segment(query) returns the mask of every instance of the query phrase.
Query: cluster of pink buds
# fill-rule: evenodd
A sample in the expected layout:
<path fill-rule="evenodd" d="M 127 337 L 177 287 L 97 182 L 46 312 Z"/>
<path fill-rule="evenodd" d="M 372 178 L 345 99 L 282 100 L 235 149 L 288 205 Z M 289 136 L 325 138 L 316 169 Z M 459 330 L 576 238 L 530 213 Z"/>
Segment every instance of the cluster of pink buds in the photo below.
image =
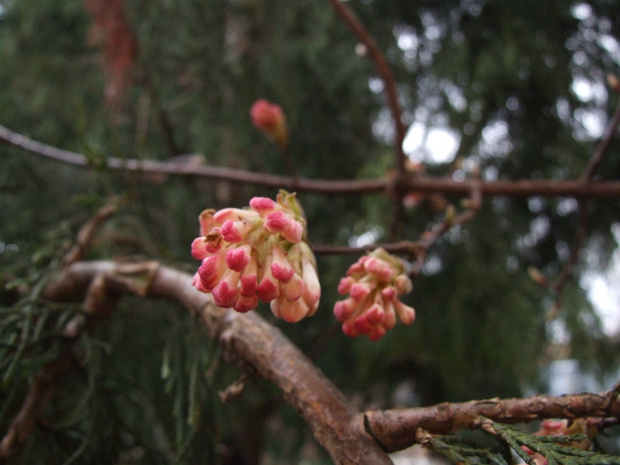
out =
<path fill-rule="evenodd" d="M 305 221 L 301 207 L 294 195 L 281 191 L 275 201 L 264 197 L 255 197 L 251 199 L 249 208 L 242 209 L 228 208 L 217 211 L 205 210 L 199 216 L 200 236 L 192 242 L 192 256 L 203 261 L 194 277 L 193 285 L 202 292 L 212 293 L 216 305 L 225 308 L 231 307 L 240 312 L 247 312 L 257 307 L 259 300 L 270 304 L 273 314 L 289 322 L 295 322 L 314 313 L 318 307 L 321 290 L 317 274 L 314 254 L 306 242 Z"/>
<path fill-rule="evenodd" d="M 380 339 L 386 332 L 395 326 L 397 317 L 406 325 L 412 324 L 415 318 L 415 310 L 399 300 L 399 296 L 412 291 L 412 282 L 405 273 L 404 262 L 380 248 L 361 258 L 348 269 L 347 276 L 341 279 L 338 290 L 341 295 L 350 294 L 347 299 L 336 302 L 334 309 L 334 313 L 337 319 L 343 323 L 342 329 L 347 336 L 354 337 L 361 335 L 367 335 L 372 342 Z"/>
<path fill-rule="evenodd" d="M 563 436 L 577 434 L 582 434 L 587 437 L 582 440 L 577 442 L 575 441 L 571 442 L 571 446 L 584 450 L 588 450 L 592 444 L 591 440 L 596 434 L 598 430 L 595 419 L 585 418 L 579 418 L 569 422 L 568 420 L 558 420 L 550 419 L 542 421 L 539 429 L 535 434 L 539 436 Z M 548 465 L 548 460 L 541 454 L 533 451 L 525 445 L 521 447 L 534 461 L 538 465 Z"/>
<path fill-rule="evenodd" d="M 284 149 L 288 143 L 289 134 L 285 116 L 283 110 L 279 105 L 271 103 L 264 99 L 259 99 L 252 106 L 250 112 L 252 123 L 266 135 L 277 143 L 280 148 Z"/>

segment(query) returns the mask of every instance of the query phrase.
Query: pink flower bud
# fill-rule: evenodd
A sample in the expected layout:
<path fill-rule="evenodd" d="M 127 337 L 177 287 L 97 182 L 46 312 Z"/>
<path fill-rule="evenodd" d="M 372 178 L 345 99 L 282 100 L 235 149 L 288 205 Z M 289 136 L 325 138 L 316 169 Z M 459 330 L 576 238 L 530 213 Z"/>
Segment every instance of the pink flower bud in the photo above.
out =
<path fill-rule="evenodd" d="M 359 282 L 352 285 L 350 290 L 350 294 L 352 298 L 361 303 L 376 287 L 376 283 L 366 282 Z"/>
<path fill-rule="evenodd" d="M 362 334 L 366 335 L 370 333 L 372 331 L 373 327 L 368 321 L 365 314 L 354 320 L 354 327 L 356 331 L 360 334 Z"/>
<path fill-rule="evenodd" d="M 387 286 L 381 291 L 382 295 L 385 300 L 393 300 L 397 297 L 397 293 L 395 288 L 392 286 Z"/>
<path fill-rule="evenodd" d="M 220 254 L 216 255 L 213 255 L 204 259 L 198 270 L 198 273 L 200 277 L 201 283 L 206 290 L 212 290 L 222 277 L 227 268 L 222 256 Z"/>
<path fill-rule="evenodd" d="M 259 214 L 261 218 L 265 218 L 266 215 L 280 208 L 278 204 L 271 199 L 266 197 L 255 197 L 250 200 L 250 207 L 255 210 Z"/>
<path fill-rule="evenodd" d="M 294 269 L 292 267 L 288 261 L 282 249 L 277 245 L 273 247 L 272 255 L 271 272 L 276 279 L 282 283 L 286 283 L 290 281 L 295 273 Z"/>
<path fill-rule="evenodd" d="M 209 292 L 202 284 L 199 274 L 196 272 L 193 277 L 192 281 L 192 285 L 196 287 L 199 291 L 206 293 Z"/>
<path fill-rule="evenodd" d="M 281 307 L 281 305 L 277 298 L 275 299 L 270 302 L 270 311 L 271 309 L 273 315 L 277 318 L 282 318 Z"/>
<path fill-rule="evenodd" d="M 255 254 L 252 254 L 250 261 L 243 272 L 240 278 L 239 289 L 239 294 L 245 297 L 250 297 L 256 294 L 258 286 L 257 269 L 257 264 Z"/>
<path fill-rule="evenodd" d="M 278 316 L 290 323 L 294 323 L 304 318 L 307 314 L 309 309 L 305 303 L 300 300 L 290 301 L 278 299 L 271 302 L 271 308 L 274 315 Z"/>
<path fill-rule="evenodd" d="M 237 300 L 234 304 L 233 309 L 239 312 L 245 313 L 257 307 L 258 303 L 258 298 L 255 294 L 251 296 L 246 296 L 240 295 Z"/>
<path fill-rule="evenodd" d="M 265 276 L 261 281 L 258 286 L 257 290 L 257 294 L 260 300 L 266 303 L 270 302 L 275 299 L 280 295 L 279 286 L 276 280 L 271 276 Z"/>
<path fill-rule="evenodd" d="M 251 297 L 257 293 L 258 289 L 257 275 L 254 273 L 249 274 L 243 273 L 240 278 L 239 292 L 241 296 L 247 297 Z"/>
<path fill-rule="evenodd" d="M 200 236 L 206 236 L 210 230 L 214 227 L 218 225 L 213 216 L 215 212 L 213 209 L 207 209 L 203 211 L 199 216 L 200 232 Z"/>
<path fill-rule="evenodd" d="M 399 318 L 403 324 L 408 325 L 412 324 L 415 318 L 415 310 L 411 307 L 403 303 L 399 300 L 395 300 L 393 303 L 396 312 Z"/>
<path fill-rule="evenodd" d="M 231 307 L 234 305 L 238 297 L 237 284 L 241 273 L 230 270 L 227 270 L 219 283 L 213 288 L 212 293 L 216 304 L 220 307 L 226 308 Z"/>
<path fill-rule="evenodd" d="M 378 340 L 384 336 L 386 332 L 385 328 L 381 326 L 374 326 L 372 331 L 368 334 L 368 338 L 372 341 L 374 342 Z"/>
<path fill-rule="evenodd" d="M 303 239 L 304 226 L 299 222 L 293 219 L 289 222 L 289 228 L 285 231 L 281 233 L 284 238 L 290 242 L 294 243 L 298 243 Z"/>
<path fill-rule="evenodd" d="M 413 287 L 412 283 L 409 277 L 405 274 L 401 274 L 396 277 L 395 287 L 399 295 L 406 294 L 412 291 Z"/>
<path fill-rule="evenodd" d="M 337 290 L 339 294 L 344 295 L 349 293 L 351 288 L 355 281 L 349 276 L 341 278 L 341 279 L 339 284 Z"/>
<path fill-rule="evenodd" d="M 294 274 L 288 283 L 281 283 L 280 287 L 281 293 L 288 301 L 294 301 L 300 299 L 302 295 L 304 288 L 304 284 L 302 279 L 298 274 Z"/>
<path fill-rule="evenodd" d="M 252 229 L 253 225 L 246 221 L 238 221 L 226 220 L 223 224 L 221 228 L 221 233 L 223 237 L 227 242 L 234 243 L 238 243 L 243 241 L 247 233 Z"/>
<path fill-rule="evenodd" d="M 302 268 L 304 285 L 303 298 L 306 303 L 311 309 L 316 310 L 321 296 L 321 289 L 317 273 L 315 267 L 306 259 L 302 259 Z"/>
<path fill-rule="evenodd" d="M 353 314 L 358 304 L 352 298 L 348 298 L 341 301 L 336 301 L 334 308 L 334 313 L 336 317 L 339 321 L 344 321 L 349 319 Z"/>
<path fill-rule="evenodd" d="M 393 275 L 394 274 L 389 264 L 383 260 L 373 257 L 369 257 L 364 263 L 364 269 L 369 273 L 375 276 L 380 280 L 384 282 L 389 282 Z"/>
<path fill-rule="evenodd" d="M 227 220 L 235 221 L 239 221 L 246 216 L 249 212 L 246 210 L 235 208 L 226 208 L 218 211 L 213 214 L 213 220 L 219 224 L 223 224 Z"/>
<path fill-rule="evenodd" d="M 384 319 L 383 326 L 386 331 L 393 329 L 396 325 L 397 319 L 392 302 L 391 300 L 384 305 Z"/>
<path fill-rule="evenodd" d="M 366 318 L 368 322 L 374 326 L 384 322 L 385 313 L 382 307 L 375 302 L 366 313 Z"/>
<path fill-rule="evenodd" d="M 278 297 L 280 292 L 278 281 L 272 276 L 271 266 L 273 259 L 273 255 L 269 254 L 266 258 L 265 262 L 262 268 L 262 276 L 259 275 L 259 284 L 257 289 L 257 293 L 260 300 L 267 303 Z"/>
<path fill-rule="evenodd" d="M 288 142 L 288 131 L 284 114 L 280 106 L 269 102 L 263 98 L 254 103 L 250 111 L 250 114 L 253 124 L 267 135 L 276 141 L 281 148 L 285 147 Z"/>
<path fill-rule="evenodd" d="M 265 218 L 264 224 L 264 228 L 268 231 L 275 234 L 285 232 L 290 226 L 291 219 L 284 213 L 280 211 L 276 211 L 268 214 Z"/>
<path fill-rule="evenodd" d="M 359 334 L 354 327 L 354 324 L 350 322 L 345 322 L 342 327 L 343 333 L 349 337 L 355 337 L 359 336 Z"/>
<path fill-rule="evenodd" d="M 243 271 L 250 262 L 250 256 L 252 248 L 250 244 L 245 244 L 235 248 L 230 249 L 226 254 L 226 262 L 229 269 L 236 271 Z"/>
<path fill-rule="evenodd" d="M 368 259 L 369 257 L 368 255 L 364 255 L 356 262 L 351 265 L 347 271 L 347 276 L 351 276 L 355 274 L 361 273 L 365 273 L 364 264 Z"/>
<path fill-rule="evenodd" d="M 209 255 L 205 248 L 205 237 L 198 237 L 194 239 L 191 245 L 191 252 L 193 257 L 198 260 L 203 260 Z"/>

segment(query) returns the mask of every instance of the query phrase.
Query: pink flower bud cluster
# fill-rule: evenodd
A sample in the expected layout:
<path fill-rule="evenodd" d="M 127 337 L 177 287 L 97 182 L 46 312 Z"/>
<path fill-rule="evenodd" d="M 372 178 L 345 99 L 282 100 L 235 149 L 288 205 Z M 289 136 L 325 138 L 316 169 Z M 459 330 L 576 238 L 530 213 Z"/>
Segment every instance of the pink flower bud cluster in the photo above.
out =
<path fill-rule="evenodd" d="M 224 308 L 231 307 L 240 313 L 255 309 L 259 302 L 271 303 L 271 310 L 278 317 L 290 322 L 295 322 L 314 313 L 318 307 L 321 292 L 313 253 L 305 241 L 305 222 L 300 205 L 294 195 L 281 191 L 277 197 L 277 201 L 262 197 L 251 198 L 249 209 L 228 208 L 217 211 L 205 210 L 199 216 L 200 236 L 193 241 L 191 248 L 193 257 L 203 261 L 193 279 L 194 286 L 202 292 L 211 293 L 217 305 Z"/>
<path fill-rule="evenodd" d="M 264 99 L 258 99 L 253 105 L 250 110 L 250 115 L 253 125 L 259 129 L 270 138 L 274 140 L 282 149 L 287 146 L 289 137 L 288 128 L 283 110 L 279 105 L 271 103 Z"/>
<path fill-rule="evenodd" d="M 565 419 L 561 420 L 551 419 L 543 420 L 540 425 L 540 429 L 534 434 L 538 436 L 563 436 L 577 434 L 582 434 L 586 436 L 583 440 L 570 442 L 570 446 L 584 450 L 589 450 L 592 443 L 591 439 L 595 436 L 598 431 L 595 419 L 585 418 L 579 418 L 574 420 L 569 421 Z M 524 451 L 531 457 L 537 465 L 548 465 L 548 460 L 541 454 L 532 450 L 526 446 L 521 446 Z"/>
<path fill-rule="evenodd" d="M 341 295 L 349 294 L 349 298 L 336 302 L 334 309 L 334 313 L 337 319 L 343 323 L 342 330 L 347 336 L 354 337 L 361 335 L 367 335 L 372 342 L 380 339 L 386 332 L 395 326 L 397 317 L 406 325 L 412 324 L 415 318 L 415 313 L 414 309 L 400 301 L 398 297 L 412 290 L 412 283 L 404 272 L 405 268 L 404 262 L 380 248 L 362 257 L 348 269 L 347 276 L 341 279 L 338 290 Z"/>

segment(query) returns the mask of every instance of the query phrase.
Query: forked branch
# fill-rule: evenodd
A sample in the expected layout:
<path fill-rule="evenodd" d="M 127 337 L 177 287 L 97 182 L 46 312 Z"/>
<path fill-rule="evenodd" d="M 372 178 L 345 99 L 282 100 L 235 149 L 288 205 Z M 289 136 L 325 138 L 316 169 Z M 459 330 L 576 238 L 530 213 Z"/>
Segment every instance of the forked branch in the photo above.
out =
<path fill-rule="evenodd" d="M 191 285 L 191 275 L 152 262 L 131 264 L 122 264 L 110 261 L 74 262 L 54 281 L 45 288 L 44 297 L 55 302 L 81 298 L 94 280 L 103 278 L 107 288 L 118 294 L 133 293 L 145 298 L 162 298 L 182 304 L 202 322 L 208 335 L 216 340 L 222 349 L 226 359 L 237 363 L 250 373 L 270 380 L 282 390 L 284 399 L 294 407 L 311 428 L 317 440 L 338 464 L 387 464 L 392 463 L 385 451 L 396 451 L 412 445 L 418 426 L 433 433 L 446 433 L 456 429 L 476 426 L 476 419 L 481 415 L 499 422 L 514 423 L 549 417 L 572 418 L 583 416 L 620 417 L 620 405 L 617 386 L 604 395 L 586 394 L 560 397 L 536 396 L 526 399 L 495 399 L 457 404 L 442 404 L 434 407 L 376 412 L 357 413 L 344 396 L 319 369 L 276 328 L 265 321 L 255 312 L 243 314 L 213 306 L 210 295 L 199 292 Z"/>

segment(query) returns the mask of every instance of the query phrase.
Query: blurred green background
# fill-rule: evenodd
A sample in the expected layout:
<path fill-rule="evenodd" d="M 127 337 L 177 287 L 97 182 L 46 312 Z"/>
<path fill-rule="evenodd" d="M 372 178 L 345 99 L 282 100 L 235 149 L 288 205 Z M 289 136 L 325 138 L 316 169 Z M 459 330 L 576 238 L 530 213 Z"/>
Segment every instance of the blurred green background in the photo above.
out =
<path fill-rule="evenodd" d="M 86 155 L 93 167 L 84 169 L 53 162 L 8 145 L 0 145 L 0 373 L 0 431 L 4 431 L 23 400 L 25 386 L 44 362 L 62 350 L 61 323 L 80 308 L 42 303 L 36 293 L 84 221 L 113 197 L 123 199 L 122 210 L 103 226 L 88 258 L 156 259 L 193 273 L 198 264 L 188 250 L 198 231 L 198 215 L 204 208 L 243 207 L 255 195 L 275 197 L 277 190 L 229 182 L 114 172 L 101 167 L 106 157 L 170 160 L 181 154 L 198 154 L 203 163 L 275 174 L 286 174 L 278 149 L 250 124 L 249 108 L 262 97 L 282 105 L 291 129 L 290 155 L 301 177 L 328 179 L 382 178 L 394 170 L 393 125 L 376 68 L 327 2 L 258 0 L 98 1 L 0 0 L 0 124 L 38 141 Z M 488 198 L 474 220 L 449 232 L 433 249 L 406 302 L 416 308 L 418 318 L 411 328 L 400 325 L 378 342 L 344 337 L 332 313 L 338 280 L 355 258 L 348 256 L 318 256 L 323 295 L 318 314 L 293 326 L 273 319 L 266 304 L 257 310 L 276 325 L 333 380 L 360 409 L 399 407 L 541 392 L 558 385 L 557 359 L 569 364 L 573 374 L 604 390 L 618 367 L 618 319 L 617 267 L 618 201 L 589 201 L 589 234 L 555 320 L 545 319 L 556 297 L 533 282 L 526 271 L 533 265 L 553 280 L 571 256 L 580 217 L 574 198 Z M 405 1 L 347 0 L 379 44 L 395 74 L 404 121 L 410 128 L 404 147 L 413 162 L 423 163 L 427 174 L 464 179 L 478 165 L 483 179 L 576 179 L 585 168 L 619 98 L 605 80 L 620 67 L 620 5 L 610 1 Z M 239 399 L 223 405 L 216 394 L 241 374 L 219 358 L 218 351 L 186 312 L 167 303 L 123 299 L 117 312 L 81 340 L 75 354 L 81 363 L 56 393 L 20 458 L 20 463 L 189 463 L 330 463 L 276 387 L 259 380 Z M 329 196 L 298 192 L 307 217 L 312 244 L 359 245 L 386 241 L 389 233 L 393 199 L 381 194 Z M 415 240 L 444 215 L 436 205 L 461 199 L 429 197 L 404 212 L 397 238 Z M 614 140 L 596 176 L 614 181 L 620 175 L 620 144 Z M 617 312 L 604 320 L 593 303 Z"/>

